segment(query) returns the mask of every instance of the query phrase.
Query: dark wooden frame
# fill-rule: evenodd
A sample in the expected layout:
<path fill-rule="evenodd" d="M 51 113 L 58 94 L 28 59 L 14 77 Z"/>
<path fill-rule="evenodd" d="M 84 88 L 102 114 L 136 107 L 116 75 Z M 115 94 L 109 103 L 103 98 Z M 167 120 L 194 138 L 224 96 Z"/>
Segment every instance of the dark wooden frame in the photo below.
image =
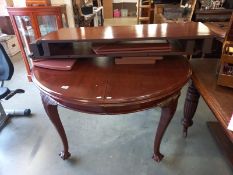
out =
<path fill-rule="evenodd" d="M 65 28 L 61 29 L 56 32 L 51 33 L 43 37 L 39 40 L 31 44 L 32 52 L 33 52 L 32 59 L 51 58 L 62 58 L 67 57 L 71 58 L 84 57 L 109 56 L 111 57 L 134 56 L 153 56 L 176 55 L 192 55 L 198 48 L 203 54 L 211 52 L 211 46 L 213 38 L 213 34 L 204 24 L 200 23 L 190 22 L 185 23 L 177 23 L 159 24 L 155 24 L 127 26 L 109 26 L 97 28 L 76 28 L 69 29 Z M 92 44 L 114 44 L 118 42 L 139 41 L 146 41 L 150 40 L 154 41 L 163 40 L 169 40 L 172 46 L 170 51 L 160 49 L 142 50 L 142 52 L 128 53 L 119 52 L 115 53 L 101 54 L 97 54 L 93 52 L 92 48 Z M 63 43 L 68 44 L 79 43 L 83 44 L 87 43 L 85 46 L 85 50 L 81 49 L 79 53 L 68 50 L 65 54 L 59 55 L 58 54 L 54 55 L 51 54 L 49 45 L 54 44 L 60 44 Z M 110 35 L 106 35 L 106 34 L 110 32 Z"/>

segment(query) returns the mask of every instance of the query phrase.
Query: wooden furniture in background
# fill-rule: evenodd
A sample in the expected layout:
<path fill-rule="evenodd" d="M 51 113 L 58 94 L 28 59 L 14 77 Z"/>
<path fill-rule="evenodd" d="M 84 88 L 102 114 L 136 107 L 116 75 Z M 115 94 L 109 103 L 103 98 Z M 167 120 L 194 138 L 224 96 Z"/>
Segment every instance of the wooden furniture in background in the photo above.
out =
<path fill-rule="evenodd" d="M 195 21 L 206 22 L 220 22 L 229 21 L 231 17 L 231 15 L 233 11 L 233 9 L 211 9 L 207 10 L 197 9 L 199 10 L 195 10 L 195 19 L 194 19 Z"/>
<path fill-rule="evenodd" d="M 193 15 L 197 0 L 186 0 L 188 1 L 181 0 L 179 4 L 155 4 L 154 7 L 154 23 L 172 22 L 181 20 L 184 21 L 191 21 Z M 191 7 L 185 9 L 185 6 L 186 4 Z M 187 12 L 183 12 L 186 10 L 187 10 Z M 168 15 L 169 14 L 171 15 Z"/>
<path fill-rule="evenodd" d="M 49 0 L 26 0 L 26 6 L 50 6 L 51 5 L 51 1 Z"/>
<path fill-rule="evenodd" d="M 165 7 L 178 8 L 178 5 L 168 4 L 154 4 L 154 12 L 153 10 L 154 14 L 153 19 L 153 23 L 162 23 L 166 22 L 166 18 L 164 16 L 164 9 Z"/>
<path fill-rule="evenodd" d="M 61 5 L 57 6 L 49 6 L 27 7 L 8 7 L 8 12 L 16 35 L 18 40 L 22 56 L 26 67 L 28 80 L 31 80 L 31 74 L 30 70 L 32 66 L 32 64 L 28 56 L 30 53 L 29 43 L 30 43 L 42 36 L 53 31 L 55 31 L 60 28 L 67 26 L 66 6 L 64 5 Z"/>
<path fill-rule="evenodd" d="M 232 16 L 229 25 L 228 30 L 226 34 L 225 39 L 223 43 L 222 53 L 220 63 L 220 67 L 217 84 L 220 85 L 229 87 L 233 88 L 233 14 Z"/>
<path fill-rule="evenodd" d="M 233 132 L 227 129 L 230 120 L 233 112 L 233 104 L 232 106 L 233 98 L 233 89 L 217 85 L 217 75 L 216 71 L 218 68 L 219 59 L 194 59 L 190 61 L 192 69 L 192 82 L 189 87 L 187 93 L 184 109 L 184 118 L 183 122 L 184 128 L 184 135 L 187 135 L 187 129 L 193 124 L 192 117 L 193 119 L 198 104 L 199 96 L 201 95 L 215 116 L 219 123 L 208 123 L 208 127 L 211 128 L 213 135 L 221 145 L 225 154 L 229 159 L 233 166 Z M 226 138 L 228 138 L 228 142 L 225 142 Z"/>
<path fill-rule="evenodd" d="M 151 7 L 152 5 L 151 0 L 138 0 L 137 3 L 137 24 L 148 24 L 150 23 L 151 11 Z"/>
<path fill-rule="evenodd" d="M 103 0 L 103 4 L 104 14 L 104 19 L 114 18 L 113 17 L 113 9 L 112 0 Z"/>
<path fill-rule="evenodd" d="M 186 21 L 191 21 L 192 19 L 195 8 L 197 1 L 198 0 L 187 0 L 189 1 L 185 1 L 190 5 L 191 5 L 190 12 L 188 12 L 188 13 L 185 18 L 186 18 Z M 181 4 L 184 5 L 186 5 L 182 2 L 185 0 L 181 0 Z"/>

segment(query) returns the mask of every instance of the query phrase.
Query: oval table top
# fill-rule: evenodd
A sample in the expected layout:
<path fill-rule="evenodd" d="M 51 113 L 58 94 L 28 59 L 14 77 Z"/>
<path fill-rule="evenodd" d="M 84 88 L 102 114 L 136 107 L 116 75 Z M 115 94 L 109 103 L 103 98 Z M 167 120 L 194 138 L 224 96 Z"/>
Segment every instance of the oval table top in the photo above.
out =
<path fill-rule="evenodd" d="M 65 107 L 84 112 L 102 114 L 116 114 L 133 112 L 153 107 L 180 91 L 180 90 L 190 78 L 191 74 L 191 70 L 188 61 L 183 56 L 171 56 L 158 61 L 154 64 L 115 64 L 113 58 L 102 58 L 78 59 L 71 71 L 54 70 L 37 67 L 33 67 L 32 72 L 32 77 L 33 81 L 39 88 L 41 92 L 47 94 L 61 105 Z"/>

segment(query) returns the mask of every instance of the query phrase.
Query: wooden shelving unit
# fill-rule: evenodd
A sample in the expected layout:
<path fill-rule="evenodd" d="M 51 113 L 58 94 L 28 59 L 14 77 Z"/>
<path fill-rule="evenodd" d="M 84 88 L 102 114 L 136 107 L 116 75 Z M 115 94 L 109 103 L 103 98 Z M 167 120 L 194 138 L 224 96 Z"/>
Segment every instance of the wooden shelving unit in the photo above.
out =
<path fill-rule="evenodd" d="M 188 23 L 151 24 L 129 26 L 109 26 L 93 28 L 92 27 L 80 28 L 66 28 L 60 29 L 55 33 L 51 33 L 43 37 L 39 40 L 30 44 L 31 49 L 34 54 L 30 56 L 34 60 L 40 59 L 67 58 L 74 58 L 103 57 L 101 56 L 110 57 L 141 57 L 154 56 L 177 55 L 191 55 L 197 50 L 208 54 L 211 50 L 212 35 L 207 27 L 200 23 L 186 22 Z M 198 28 L 202 28 L 203 30 L 200 34 Z M 174 31 L 179 31 L 179 33 L 174 33 Z M 190 31 L 188 33 L 184 31 Z"/>
<path fill-rule="evenodd" d="M 220 69 L 218 79 L 218 84 L 224 86 L 230 87 L 233 88 L 233 16 L 232 14 L 231 18 L 228 31 L 227 31 L 225 39 L 223 44 L 222 53 L 220 64 Z"/>

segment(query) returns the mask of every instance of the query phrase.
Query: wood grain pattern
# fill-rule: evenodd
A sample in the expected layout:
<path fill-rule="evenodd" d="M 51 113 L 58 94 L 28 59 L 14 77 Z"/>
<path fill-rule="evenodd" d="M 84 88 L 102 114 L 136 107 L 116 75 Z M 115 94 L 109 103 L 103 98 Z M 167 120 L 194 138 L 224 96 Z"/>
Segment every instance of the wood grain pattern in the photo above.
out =
<path fill-rule="evenodd" d="M 184 106 L 184 118 L 182 122 L 184 127 L 183 126 L 183 131 L 184 137 L 188 137 L 187 136 L 188 127 L 192 126 L 193 122 L 192 118 L 193 118 L 197 108 L 199 100 L 200 95 L 195 86 L 193 82 L 192 81 L 189 85 L 187 92 L 187 93 Z"/>
<path fill-rule="evenodd" d="M 34 83 L 39 86 L 40 89 L 58 101 L 61 105 L 68 106 L 83 112 L 109 114 L 127 113 L 147 108 L 154 106 L 154 102 L 158 100 L 162 100 L 175 93 L 186 83 L 191 74 L 188 62 L 182 56 L 179 56 L 165 58 L 152 65 L 114 65 L 114 59 L 107 58 L 79 59 L 76 63 L 71 71 L 59 71 L 46 69 L 35 67 L 32 70 Z"/>
<path fill-rule="evenodd" d="M 89 41 L 93 42 L 98 41 L 105 40 L 105 42 L 112 41 L 134 40 L 136 39 L 140 40 L 157 39 L 197 39 L 210 38 L 213 33 L 203 24 L 199 22 L 198 23 L 192 22 L 186 22 L 184 23 L 174 23 L 152 24 L 137 25 L 127 26 L 109 26 L 94 28 L 87 27 L 85 28 L 64 28 L 60 29 L 56 32 L 52 32 L 45 36 L 40 38 L 40 40 L 50 42 L 55 41 L 53 42 L 76 41 Z"/>

